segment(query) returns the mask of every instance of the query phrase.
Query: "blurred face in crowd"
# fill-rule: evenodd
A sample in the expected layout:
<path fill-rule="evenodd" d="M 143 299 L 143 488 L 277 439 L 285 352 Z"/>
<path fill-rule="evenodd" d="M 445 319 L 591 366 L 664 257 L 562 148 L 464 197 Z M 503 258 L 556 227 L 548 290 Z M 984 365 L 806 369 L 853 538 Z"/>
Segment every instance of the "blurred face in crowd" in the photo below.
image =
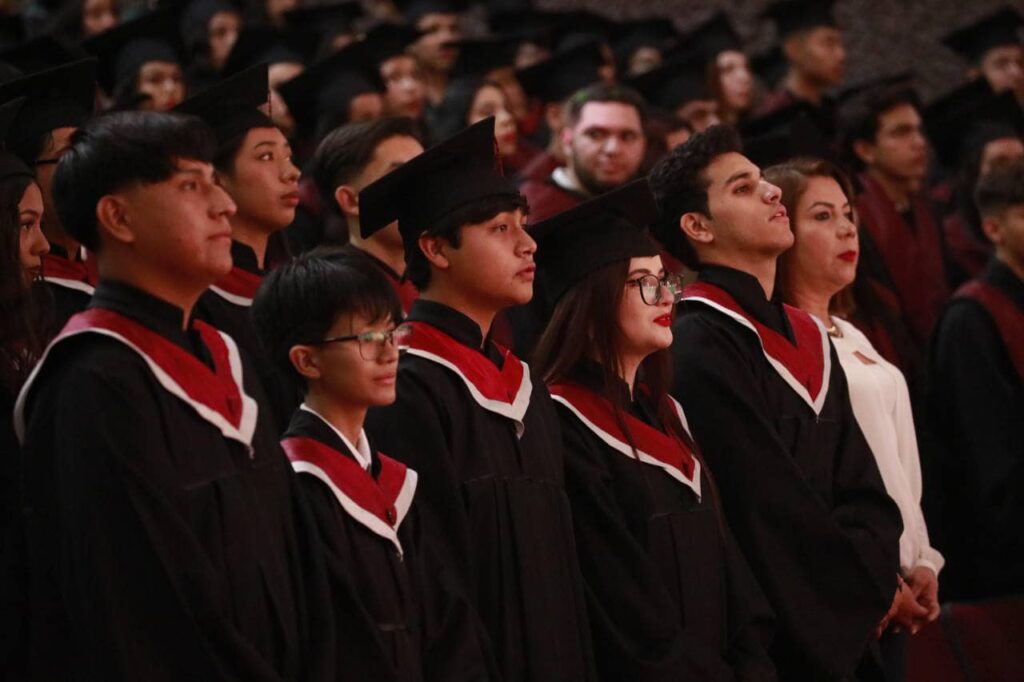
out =
<path fill-rule="evenodd" d="M 1024 47 L 1017 45 L 1006 45 L 990 49 L 983 57 L 978 68 L 996 93 L 1011 91 L 1020 99 L 1024 98 Z"/>
<path fill-rule="evenodd" d="M 420 60 L 424 66 L 432 71 L 448 72 L 452 67 L 457 57 L 457 49 L 444 46 L 448 43 L 459 40 L 461 36 L 461 32 L 458 15 L 450 13 L 429 13 L 420 18 L 416 25 L 417 29 L 427 33 L 413 44 L 410 49 Z"/>
<path fill-rule="evenodd" d="M 82 36 L 87 37 L 96 35 L 116 26 L 119 20 L 119 10 L 114 0 L 83 0 L 82 9 Z"/>
<path fill-rule="evenodd" d="M 508 109 L 516 119 L 520 120 L 526 116 L 528 107 L 527 102 L 527 97 L 516 75 L 514 67 L 508 66 L 493 70 L 487 73 L 485 79 L 500 86 L 506 95 Z"/>
<path fill-rule="evenodd" d="M 52 190 L 54 174 L 56 170 L 58 160 L 70 147 L 70 138 L 77 128 L 71 127 L 62 127 L 51 131 L 35 164 L 36 180 L 41 191 L 44 208 L 42 222 L 42 229 L 51 241 L 62 240 L 67 238 L 59 219 L 55 206 Z"/>
<path fill-rule="evenodd" d="M 218 70 L 223 67 L 232 48 L 238 36 L 241 26 L 241 17 L 239 13 L 222 11 L 215 14 L 208 23 L 207 39 L 209 47 L 209 57 L 211 65 Z"/>
<path fill-rule="evenodd" d="M 491 116 L 495 116 L 495 135 L 501 156 L 509 156 L 515 154 L 518 143 L 518 135 L 516 122 L 507 105 L 507 99 L 503 91 L 495 85 L 485 84 L 477 90 L 467 116 L 467 125 L 471 125 Z"/>
<path fill-rule="evenodd" d="M 678 107 L 675 112 L 678 117 L 690 125 L 694 132 L 698 133 L 721 123 L 718 103 L 714 100 L 693 100 Z"/>
<path fill-rule="evenodd" d="M 19 214 L 19 259 L 24 272 L 26 281 L 36 279 L 41 276 L 42 258 L 49 250 L 49 244 L 42 232 L 41 225 L 41 220 L 44 210 L 42 197 L 39 187 L 34 183 L 30 183 L 23 194 L 18 206 Z"/>
<path fill-rule="evenodd" d="M 184 100 L 186 91 L 183 73 L 180 66 L 176 62 L 156 61 L 145 62 L 140 68 L 137 83 L 139 92 L 148 96 L 147 102 L 143 104 L 143 108 L 156 111 L 167 111 L 178 105 Z"/>
<path fill-rule="evenodd" d="M 821 87 L 838 86 L 842 81 L 845 73 L 846 57 L 842 34 L 837 28 L 821 26 L 797 34 L 787 39 L 783 48 L 788 60 L 804 78 Z"/>
<path fill-rule="evenodd" d="M 582 108 L 576 125 L 562 130 L 562 142 L 567 154 L 570 168 L 585 190 L 593 194 L 598 194 L 624 184 L 636 176 L 643 158 L 646 145 L 639 112 L 634 106 L 621 102 L 588 102 Z"/>
<path fill-rule="evenodd" d="M 384 97 L 379 93 L 363 93 L 354 97 L 349 104 L 349 122 L 359 122 L 373 120 L 383 116 L 384 108 Z"/>
<path fill-rule="evenodd" d="M 730 111 L 741 112 L 746 111 L 752 106 L 754 93 L 754 80 L 746 55 L 736 50 L 727 50 L 719 54 L 716 58 L 716 66 L 719 82 L 719 89 L 723 103 Z"/>
<path fill-rule="evenodd" d="M 878 118 L 877 129 L 873 142 L 859 141 L 855 143 L 854 148 L 857 154 L 870 170 L 910 189 L 919 187 L 925 179 L 927 172 L 927 145 L 922 126 L 922 120 L 916 108 L 907 102 L 896 106 L 884 112 Z"/>
<path fill-rule="evenodd" d="M 385 86 L 385 112 L 390 115 L 418 118 L 422 115 L 425 99 L 425 87 L 417 59 L 409 55 L 400 55 L 384 61 L 380 66 L 380 74 Z"/>
<path fill-rule="evenodd" d="M 287 12 L 299 7 L 301 0 L 266 0 L 265 6 L 268 19 L 271 24 L 275 26 L 280 26 L 284 20 L 283 15 Z"/>
<path fill-rule="evenodd" d="M 641 359 L 657 351 L 670 347 L 673 339 L 671 327 L 673 304 L 673 295 L 665 286 L 661 285 L 661 298 L 655 303 L 647 304 L 641 294 L 641 287 L 637 280 L 652 275 L 660 279 L 667 273 L 659 256 L 631 257 L 623 296 L 620 302 L 617 318 L 621 335 L 621 351 L 623 355 Z"/>
<path fill-rule="evenodd" d="M 1016 204 L 1008 207 L 996 215 L 983 218 L 982 227 L 986 235 L 995 246 L 997 257 L 1012 268 L 1019 274 L 1024 273 L 1024 204 Z"/>
<path fill-rule="evenodd" d="M 642 74 L 661 66 L 664 60 L 661 51 L 654 47 L 650 46 L 641 46 L 632 53 L 629 58 L 627 67 L 629 76 L 634 76 Z"/>
<path fill-rule="evenodd" d="M 793 244 L 793 237 L 787 212 L 781 201 L 781 190 L 764 179 L 760 169 L 740 153 L 730 152 L 716 157 L 701 174 L 707 184 L 708 214 L 686 213 L 681 218 L 681 227 L 695 247 L 702 262 L 717 263 L 739 267 L 776 258 Z"/>
<path fill-rule="evenodd" d="M 299 200 L 298 188 L 299 170 L 292 161 L 290 144 L 278 128 L 253 128 L 247 132 L 241 145 L 234 158 L 231 170 L 219 174 L 219 181 L 237 206 L 237 217 L 245 219 L 247 223 L 268 232 L 280 230 L 292 223 Z"/>
<path fill-rule="evenodd" d="M 286 103 L 277 90 L 279 86 L 301 74 L 305 67 L 301 63 L 283 62 L 269 64 L 268 73 L 268 82 L 270 89 L 270 115 L 275 124 L 279 127 L 286 136 L 291 136 L 295 129 L 296 123 L 288 108 Z"/>
<path fill-rule="evenodd" d="M 818 176 L 809 178 L 802 194 L 795 203 L 794 212 L 790 217 L 795 245 L 781 256 L 779 271 L 786 280 L 788 291 L 800 290 L 819 293 L 830 297 L 852 283 L 855 277 L 858 254 L 858 235 L 853 211 L 849 199 L 838 182 L 833 177 Z"/>
<path fill-rule="evenodd" d="M 994 167 L 1024 158 L 1024 141 L 1017 137 L 1009 137 L 992 140 L 985 144 L 982 150 L 979 162 L 979 176 L 983 176 L 989 173 Z"/>

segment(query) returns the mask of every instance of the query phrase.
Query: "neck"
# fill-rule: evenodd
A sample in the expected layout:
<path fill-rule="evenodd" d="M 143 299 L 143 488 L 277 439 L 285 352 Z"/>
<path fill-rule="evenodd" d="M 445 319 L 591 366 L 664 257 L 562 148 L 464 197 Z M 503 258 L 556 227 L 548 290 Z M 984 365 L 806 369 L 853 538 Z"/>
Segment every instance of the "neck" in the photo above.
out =
<path fill-rule="evenodd" d="M 251 248 L 255 254 L 258 267 L 263 269 L 268 242 L 270 233 L 264 228 L 237 214 L 231 218 L 232 238 L 237 241 Z"/>
<path fill-rule="evenodd" d="M 187 329 L 193 308 L 204 291 L 213 282 L 206 282 L 198 287 L 191 283 L 182 281 L 178 273 L 164 273 L 154 270 L 145 263 L 141 263 L 130 253 L 121 258 L 114 257 L 111 253 L 99 261 L 99 275 L 101 280 L 109 279 L 119 281 L 134 287 L 179 308 L 183 311 L 182 330 Z"/>
<path fill-rule="evenodd" d="M 911 194 L 915 189 L 915 183 L 911 183 L 904 179 L 895 177 L 876 167 L 872 167 L 868 169 L 868 175 L 879 184 L 885 194 L 899 211 L 905 210 L 909 207 Z"/>
<path fill-rule="evenodd" d="M 307 405 L 321 416 L 337 430 L 355 447 L 362 431 L 368 407 L 362 405 L 356 406 L 342 404 L 324 395 L 315 387 L 311 387 L 305 399 Z"/>
<path fill-rule="evenodd" d="M 404 249 L 400 246 L 395 249 L 372 236 L 364 240 L 360 235 L 358 224 L 349 232 L 349 244 L 367 253 L 388 265 L 397 275 L 402 276 L 405 271 L 405 262 Z M 346 220 L 352 220 L 352 216 L 346 216 Z"/>
<path fill-rule="evenodd" d="M 435 271 L 434 277 L 428 290 L 421 293 L 420 298 L 442 304 L 454 309 L 473 320 L 481 330 L 482 338 L 486 339 L 488 335 L 495 316 L 499 312 L 492 307 L 473 300 L 461 292 L 445 285 L 445 283 L 437 280 Z"/>
<path fill-rule="evenodd" d="M 774 294 L 777 262 L 777 257 L 767 258 L 761 258 L 756 260 L 744 261 L 732 258 L 711 256 L 713 257 L 701 258 L 702 262 L 711 265 L 718 265 L 732 268 L 753 276 L 757 279 L 765 294 L 766 299 L 771 300 Z"/>
<path fill-rule="evenodd" d="M 832 295 L 796 285 L 788 289 L 789 303 L 802 310 L 816 317 L 828 328 L 833 325 L 829 312 L 829 305 Z"/>
<path fill-rule="evenodd" d="M 1016 257 L 1006 249 L 1001 247 L 997 247 L 995 253 L 997 259 L 1004 264 L 1020 279 L 1024 280 L 1024 258 Z"/>
<path fill-rule="evenodd" d="M 796 69 L 791 68 L 784 80 L 784 88 L 799 99 L 807 101 L 815 105 L 819 105 L 822 100 L 824 88 Z"/>
<path fill-rule="evenodd" d="M 443 99 L 447 84 L 447 74 L 441 71 L 430 69 L 424 69 L 422 72 L 428 100 L 435 106 L 439 105 Z"/>

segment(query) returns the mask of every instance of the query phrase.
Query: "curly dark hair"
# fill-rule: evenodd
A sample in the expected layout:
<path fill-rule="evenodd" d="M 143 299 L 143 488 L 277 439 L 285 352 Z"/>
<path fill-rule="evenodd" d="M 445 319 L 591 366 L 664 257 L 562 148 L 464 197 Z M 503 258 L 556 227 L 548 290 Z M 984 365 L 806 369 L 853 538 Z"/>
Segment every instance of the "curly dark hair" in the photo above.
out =
<path fill-rule="evenodd" d="M 691 269 L 699 269 L 699 259 L 695 249 L 680 229 L 680 218 L 687 213 L 700 213 L 710 217 L 707 190 L 710 182 L 704 174 L 705 169 L 719 156 L 729 153 L 742 151 L 742 144 L 738 132 L 730 126 L 719 125 L 693 136 L 685 143 L 668 153 L 649 173 L 648 180 L 659 209 L 660 217 L 652 226 L 653 234 L 667 251 Z"/>

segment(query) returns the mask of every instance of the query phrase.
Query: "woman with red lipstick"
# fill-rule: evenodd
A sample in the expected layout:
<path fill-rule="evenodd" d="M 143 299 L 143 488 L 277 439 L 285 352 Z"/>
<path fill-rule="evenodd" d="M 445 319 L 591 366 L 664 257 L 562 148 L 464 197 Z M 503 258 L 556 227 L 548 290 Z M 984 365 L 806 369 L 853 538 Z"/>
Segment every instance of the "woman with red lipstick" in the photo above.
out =
<path fill-rule="evenodd" d="M 682 286 L 679 277 L 666 272 L 656 247 L 642 227 L 657 215 L 646 181 L 637 181 L 540 223 L 531 230 L 538 241 L 538 266 L 553 312 L 535 351 L 534 364 L 558 404 L 566 457 L 566 482 L 600 679 L 645 681 L 673 679 L 736 680 L 775 680 L 775 669 L 766 653 L 772 620 L 765 600 L 736 547 L 717 503 L 717 494 L 691 435 L 681 407 L 669 396 L 673 306 Z"/>
<path fill-rule="evenodd" d="M 900 508 L 904 528 L 900 541 L 900 572 L 910 596 L 898 620 L 912 633 L 939 615 L 937 576 L 945 560 L 931 545 L 921 508 L 922 478 L 909 392 L 903 373 L 881 356 L 861 331 L 835 314 L 843 294 L 854 282 L 858 255 L 857 223 L 850 200 L 854 197 L 848 178 L 826 161 L 804 159 L 766 169 L 765 178 L 782 189 L 783 202 L 787 208 L 795 238 L 793 247 L 778 259 L 778 285 L 785 301 L 817 317 L 825 325 L 847 378 L 853 413 L 872 450 L 887 491 Z M 899 652 L 901 642 L 883 637 L 883 653 Z M 902 673 L 891 679 L 902 679 Z"/>

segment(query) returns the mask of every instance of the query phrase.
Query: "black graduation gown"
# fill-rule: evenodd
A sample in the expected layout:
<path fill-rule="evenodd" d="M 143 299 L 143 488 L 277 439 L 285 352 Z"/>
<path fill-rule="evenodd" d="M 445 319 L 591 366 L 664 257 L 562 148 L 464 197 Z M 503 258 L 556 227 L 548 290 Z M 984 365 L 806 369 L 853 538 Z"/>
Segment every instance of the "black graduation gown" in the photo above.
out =
<path fill-rule="evenodd" d="M 695 438 L 718 485 L 726 518 L 779 620 L 771 652 L 781 680 L 850 680 L 868 650 L 874 628 L 886 613 L 895 593 L 901 520 L 898 509 L 885 491 L 874 459 L 852 414 L 845 376 L 822 328 L 799 310 L 788 317 L 779 304 L 769 302 L 755 277 L 729 268 L 708 265 L 701 269 L 697 283 L 728 293 L 743 314 L 729 314 L 723 306 L 693 299 L 701 291 L 690 285 L 673 326 L 674 394 L 684 407 Z M 786 376 L 768 360 L 762 342 L 787 364 Z M 858 672 L 859 679 L 870 679 L 867 660 Z"/>
<path fill-rule="evenodd" d="M 936 536 L 935 542 L 947 559 L 942 581 L 943 594 L 948 598 L 969 599 L 1024 592 L 1024 455 L 1024 377 L 1014 358 L 1024 354 L 1024 282 L 1002 262 L 993 259 L 978 280 L 1004 295 L 1005 335 L 990 311 L 975 296 L 955 296 L 939 321 L 930 352 L 928 410 L 930 423 L 941 446 L 922 459 L 925 488 L 925 511 Z M 1014 354 L 1009 344 L 1016 343 Z"/>
<path fill-rule="evenodd" d="M 465 598 L 446 586 L 453 584 L 450 576 L 444 575 L 422 539 L 422 530 L 414 498 L 418 475 L 394 460 L 374 454 L 370 473 L 365 471 L 333 429 L 318 415 L 301 407 L 294 415 L 282 442 L 298 474 L 327 554 L 329 576 L 334 581 L 355 586 L 364 607 L 366 622 L 380 640 L 389 668 L 395 670 L 395 679 L 403 682 L 475 680 L 493 679 L 484 635 Z"/>
<path fill-rule="evenodd" d="M 181 310 L 125 284 L 101 281 L 88 311 L 70 321 L 62 338 L 53 344 L 18 402 L 24 425 L 23 453 L 31 583 L 31 663 L 34 680 L 334 680 L 333 620 L 323 561 L 308 512 L 270 422 L 258 407 L 262 394 L 248 362 L 215 330 L 198 322 L 183 333 Z M 75 331 L 97 320 L 110 332 Z"/>
<path fill-rule="evenodd" d="M 24 532 L 21 515 L 21 481 L 20 450 L 14 431 L 12 420 L 14 396 L 0 386 L 0 669 L 3 679 L 13 681 L 28 679 L 26 653 L 28 613 L 26 555 Z"/>
<path fill-rule="evenodd" d="M 764 597 L 714 505 L 708 480 L 695 459 L 673 461 L 676 454 L 690 454 L 689 447 L 665 435 L 650 401 L 641 395 L 623 416 L 643 461 L 633 454 L 620 426 L 616 425 L 610 403 L 601 393 L 602 379 L 596 367 L 580 367 L 568 386 L 557 385 L 550 388 L 559 408 L 566 453 L 566 486 L 572 508 L 580 564 L 586 586 L 587 602 L 600 678 L 607 681 L 776 680 L 774 667 L 767 653 L 773 619 Z M 625 383 L 614 388 L 628 396 Z"/>
<path fill-rule="evenodd" d="M 274 421 L 276 432 L 281 433 L 286 427 L 293 412 L 299 403 L 299 397 L 290 380 L 282 375 L 267 358 L 259 341 L 250 313 L 252 301 L 265 273 L 258 267 L 254 251 L 250 247 L 233 240 L 231 249 L 234 267 L 229 275 L 209 288 L 200 299 L 195 309 L 195 318 L 206 322 L 229 335 L 252 362 L 268 400 L 267 404 Z"/>
<path fill-rule="evenodd" d="M 454 570 L 483 621 L 503 681 L 543 682 L 594 680 L 588 627 L 564 482 L 560 429 L 554 405 L 542 383 L 530 379 L 527 367 L 520 382 L 513 380 L 522 366 L 514 355 L 502 355 L 469 318 L 442 304 L 418 299 L 408 318 L 445 349 L 434 353 L 405 347 L 399 362 L 397 400 L 391 407 L 370 409 L 366 427 L 380 449 L 416 470 L 420 477 L 418 499 L 431 542 L 443 562 Z M 485 409 L 469 389 L 471 379 L 475 394 L 490 407 Z"/>
<path fill-rule="evenodd" d="M 52 299 L 50 322 L 50 335 L 56 335 L 64 326 L 70 317 L 86 309 L 93 294 L 95 286 L 95 278 L 82 259 L 69 257 L 68 253 L 59 245 L 51 244 L 50 252 L 43 257 L 43 281 Z"/>

